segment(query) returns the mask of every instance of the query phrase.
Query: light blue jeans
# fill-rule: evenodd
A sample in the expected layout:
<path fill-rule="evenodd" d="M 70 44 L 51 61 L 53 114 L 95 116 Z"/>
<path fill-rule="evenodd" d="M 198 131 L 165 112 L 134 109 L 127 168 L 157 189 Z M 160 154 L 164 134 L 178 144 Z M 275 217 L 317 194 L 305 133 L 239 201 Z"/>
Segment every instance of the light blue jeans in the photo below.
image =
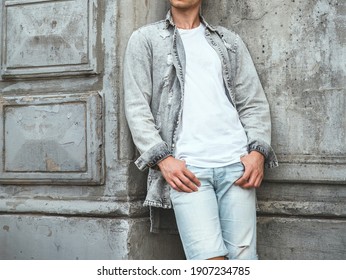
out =
<path fill-rule="evenodd" d="M 236 163 L 224 167 L 216 168 L 202 168 L 191 166 L 187 168 L 194 173 L 201 182 L 198 192 L 190 193 L 178 192 L 171 188 L 170 193 L 180 235 L 183 245 L 185 253 L 187 259 L 206 259 L 221 256 L 225 256 L 229 259 L 257 259 L 256 244 L 256 196 L 255 189 L 245 189 L 238 186 L 234 185 L 235 181 L 242 176 L 244 169 L 242 163 Z"/>

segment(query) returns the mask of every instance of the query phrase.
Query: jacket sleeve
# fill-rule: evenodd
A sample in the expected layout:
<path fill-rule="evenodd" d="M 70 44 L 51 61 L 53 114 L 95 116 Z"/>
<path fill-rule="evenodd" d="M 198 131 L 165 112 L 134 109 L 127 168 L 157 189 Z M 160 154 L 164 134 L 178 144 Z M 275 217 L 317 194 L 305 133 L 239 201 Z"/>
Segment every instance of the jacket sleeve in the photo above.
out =
<path fill-rule="evenodd" d="M 123 79 L 124 81 L 124 96 L 125 114 L 132 136 L 135 145 L 140 153 L 140 156 L 135 163 L 140 170 L 144 170 L 155 165 L 161 160 L 167 157 L 170 153 L 169 147 L 162 139 L 155 125 L 155 121 L 150 106 L 153 88 L 152 83 L 152 56 L 150 44 L 138 29 L 132 35 L 129 40 L 125 54 Z"/>
<path fill-rule="evenodd" d="M 271 146 L 271 121 L 269 105 L 253 62 L 249 52 L 243 41 L 238 36 L 236 60 L 235 91 L 235 100 L 240 119 L 246 132 L 248 139 L 248 147 L 249 151 L 255 150 L 261 153 L 265 156 L 265 165 L 270 168 L 278 166 L 278 163 L 275 154 Z"/>

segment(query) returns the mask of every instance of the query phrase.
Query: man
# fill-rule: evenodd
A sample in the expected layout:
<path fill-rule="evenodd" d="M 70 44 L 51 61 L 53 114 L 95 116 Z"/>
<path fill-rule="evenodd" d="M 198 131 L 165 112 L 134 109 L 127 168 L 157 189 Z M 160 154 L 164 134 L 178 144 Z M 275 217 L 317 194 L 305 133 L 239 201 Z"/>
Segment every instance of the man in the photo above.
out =
<path fill-rule="evenodd" d="M 256 259 L 256 224 L 255 189 L 259 187 L 263 178 L 264 166 L 273 167 L 277 165 L 276 157 L 270 146 L 271 125 L 268 104 L 249 53 L 238 35 L 224 28 L 210 26 L 200 14 L 202 0 L 170 0 L 171 8 L 165 20 L 142 27 L 133 33 L 128 44 L 125 57 L 124 73 L 125 112 L 135 145 L 141 154 L 135 163 L 141 171 L 149 168 L 147 197 L 144 204 L 152 209 L 173 207 L 179 232 L 187 259 Z"/>

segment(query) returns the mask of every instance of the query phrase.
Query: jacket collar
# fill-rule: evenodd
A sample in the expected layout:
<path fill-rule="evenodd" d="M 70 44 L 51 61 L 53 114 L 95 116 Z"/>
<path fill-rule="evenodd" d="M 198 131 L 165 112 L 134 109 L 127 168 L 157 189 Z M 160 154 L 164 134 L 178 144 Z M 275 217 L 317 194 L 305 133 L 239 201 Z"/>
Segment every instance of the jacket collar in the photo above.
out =
<path fill-rule="evenodd" d="M 176 27 L 175 22 L 174 24 L 173 18 L 171 12 L 171 10 L 169 10 L 166 15 L 166 20 L 165 18 L 166 24 L 166 28 L 167 30 L 170 26 L 175 27 Z M 200 15 L 201 22 L 207 27 L 205 28 L 209 29 L 211 31 L 216 32 L 216 28 L 209 24 L 201 14 Z"/>

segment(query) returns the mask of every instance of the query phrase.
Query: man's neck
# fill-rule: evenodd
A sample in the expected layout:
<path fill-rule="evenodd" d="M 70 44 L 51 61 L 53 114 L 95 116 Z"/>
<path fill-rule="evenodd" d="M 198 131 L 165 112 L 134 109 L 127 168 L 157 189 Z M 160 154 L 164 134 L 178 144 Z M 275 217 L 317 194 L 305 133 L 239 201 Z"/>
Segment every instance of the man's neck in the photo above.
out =
<path fill-rule="evenodd" d="M 177 28 L 184 29 L 192 29 L 198 27 L 200 24 L 200 7 L 196 7 L 191 9 L 186 10 L 174 8 L 175 7 L 171 7 L 171 11 L 173 19 L 174 22 L 177 27 Z"/>

